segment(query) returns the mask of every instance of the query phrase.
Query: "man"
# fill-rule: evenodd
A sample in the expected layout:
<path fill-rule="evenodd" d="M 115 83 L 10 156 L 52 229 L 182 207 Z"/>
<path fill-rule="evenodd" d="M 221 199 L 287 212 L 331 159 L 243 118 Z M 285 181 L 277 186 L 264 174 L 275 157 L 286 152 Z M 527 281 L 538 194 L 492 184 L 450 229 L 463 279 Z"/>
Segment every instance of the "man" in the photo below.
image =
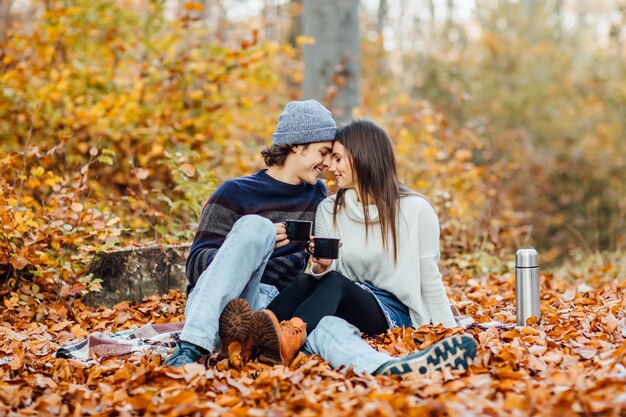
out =
<path fill-rule="evenodd" d="M 202 355 L 211 351 L 215 345 L 219 319 L 227 303 L 238 297 L 245 299 L 253 310 L 264 308 L 278 291 L 288 285 L 296 274 L 304 271 L 308 258 L 302 243 L 288 241 L 283 223 L 287 219 L 314 221 L 316 207 L 326 196 L 326 188 L 319 178 L 324 168 L 329 166 L 332 143 L 337 129 L 329 111 L 315 100 L 289 102 L 281 115 L 273 135 L 272 146 L 261 152 L 268 168 L 251 175 L 228 180 L 215 191 L 205 206 L 186 266 L 189 283 L 187 290 L 188 298 L 185 310 L 186 319 L 178 347 L 164 364 L 178 366 L 197 361 Z M 241 311 L 231 311 L 228 326 L 222 326 L 221 343 L 225 349 L 231 341 L 244 342 L 247 336 L 238 331 L 248 326 L 236 326 L 232 321 L 242 316 Z M 306 336 L 304 329 L 299 329 L 298 334 Z M 233 309 L 245 307 L 234 304 Z"/>

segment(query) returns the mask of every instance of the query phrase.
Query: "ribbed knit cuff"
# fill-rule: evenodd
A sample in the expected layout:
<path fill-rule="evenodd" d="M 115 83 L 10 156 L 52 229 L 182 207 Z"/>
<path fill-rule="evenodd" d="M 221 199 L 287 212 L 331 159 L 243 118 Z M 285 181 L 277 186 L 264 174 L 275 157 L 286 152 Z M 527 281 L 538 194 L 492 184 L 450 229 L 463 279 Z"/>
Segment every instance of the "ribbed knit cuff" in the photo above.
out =
<path fill-rule="evenodd" d="M 323 272 L 318 274 L 313 271 L 313 266 L 310 268 L 309 273 L 310 275 L 319 280 L 320 279 L 324 276 L 330 272 L 335 270 L 335 260 L 333 260 L 330 266 L 327 270 Z"/>

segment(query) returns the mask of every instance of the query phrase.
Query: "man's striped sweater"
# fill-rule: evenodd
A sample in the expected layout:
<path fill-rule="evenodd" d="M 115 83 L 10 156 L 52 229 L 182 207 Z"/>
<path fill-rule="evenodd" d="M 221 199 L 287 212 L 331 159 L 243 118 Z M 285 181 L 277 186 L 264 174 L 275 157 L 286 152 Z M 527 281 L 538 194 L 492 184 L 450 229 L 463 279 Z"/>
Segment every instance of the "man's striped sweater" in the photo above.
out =
<path fill-rule="evenodd" d="M 189 282 L 186 293 L 191 292 L 201 274 L 209 265 L 236 221 L 244 215 L 256 214 L 266 218 L 275 223 L 281 223 L 288 219 L 293 219 L 314 221 L 317 206 L 326 196 L 326 187 L 319 179 L 315 185 L 304 183 L 297 185 L 288 184 L 277 180 L 268 175 L 265 169 L 251 175 L 227 180 L 214 192 L 205 206 L 186 264 L 186 271 Z M 292 242 L 272 253 L 264 272 L 261 282 L 276 286 L 280 291 L 289 284 L 297 273 L 304 271 L 309 256 L 304 252 L 305 244 L 301 242 Z"/>

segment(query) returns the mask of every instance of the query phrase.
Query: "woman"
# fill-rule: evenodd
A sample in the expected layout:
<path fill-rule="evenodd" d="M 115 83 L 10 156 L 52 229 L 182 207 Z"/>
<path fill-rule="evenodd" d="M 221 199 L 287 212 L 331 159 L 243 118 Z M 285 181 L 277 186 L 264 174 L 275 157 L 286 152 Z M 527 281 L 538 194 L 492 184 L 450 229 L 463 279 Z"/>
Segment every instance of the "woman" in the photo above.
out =
<path fill-rule="evenodd" d="M 433 207 L 425 197 L 405 187 L 398 181 L 394 154 L 391 141 L 383 129 L 371 121 L 357 120 L 338 130 L 333 147 L 332 163 L 329 169 L 335 176 L 339 190 L 337 194 L 326 199 L 318 206 L 315 223 L 315 236 L 341 238 L 342 246 L 337 260 L 314 259 L 310 274 L 301 274 L 270 303 L 266 310 L 257 311 L 251 318 L 250 332 L 261 362 L 287 364 L 305 342 L 307 333 L 311 333 L 324 316 L 336 316 L 346 320 L 368 336 L 384 333 L 387 329 L 400 326 L 415 327 L 430 323 L 452 327 L 456 326 L 438 268 L 439 252 L 439 224 Z"/>

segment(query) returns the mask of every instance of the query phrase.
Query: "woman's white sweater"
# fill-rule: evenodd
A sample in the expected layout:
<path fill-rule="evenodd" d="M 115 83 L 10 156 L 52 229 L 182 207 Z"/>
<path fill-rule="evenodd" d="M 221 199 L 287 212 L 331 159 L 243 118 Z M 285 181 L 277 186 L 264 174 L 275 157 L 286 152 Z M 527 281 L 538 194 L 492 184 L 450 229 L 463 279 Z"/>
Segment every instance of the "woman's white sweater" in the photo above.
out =
<path fill-rule="evenodd" d="M 333 208 L 335 196 L 328 197 L 318 206 L 315 224 L 315 236 L 340 238 L 342 245 L 339 256 L 335 262 L 334 269 L 351 279 L 357 281 L 366 281 L 393 294 L 409 308 L 410 317 L 414 327 L 430 323 L 436 324 L 441 323 L 448 328 L 456 326 L 438 267 L 439 252 L 439 223 L 434 209 L 426 199 L 417 195 L 401 197 L 398 217 L 397 264 L 393 263 L 393 249 L 389 235 L 387 251 L 383 249 L 382 240 L 377 208 L 374 204 L 368 207 L 371 224 L 366 237 L 363 209 L 354 190 L 349 189 L 344 196 L 345 206 L 337 212 L 336 225 L 333 225 Z"/>

